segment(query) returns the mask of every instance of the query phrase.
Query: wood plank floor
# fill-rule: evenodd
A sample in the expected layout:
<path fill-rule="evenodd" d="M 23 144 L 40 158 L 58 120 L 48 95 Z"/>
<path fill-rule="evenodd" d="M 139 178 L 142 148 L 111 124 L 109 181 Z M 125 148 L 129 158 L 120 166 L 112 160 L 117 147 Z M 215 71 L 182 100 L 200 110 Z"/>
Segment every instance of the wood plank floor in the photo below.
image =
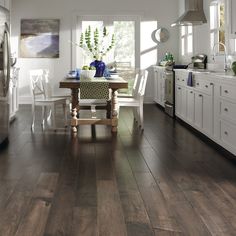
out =
<path fill-rule="evenodd" d="M 29 236 L 33 235 L 56 236 L 88 236 L 92 235 L 107 236 L 192 235 L 236 235 L 236 165 L 234 161 L 228 159 L 211 145 L 201 139 L 197 135 L 166 115 L 156 105 L 145 105 L 145 130 L 141 134 L 134 124 L 131 109 L 122 109 L 120 115 L 118 135 L 113 137 L 108 126 L 80 126 L 78 136 L 72 138 L 69 132 L 59 131 L 41 131 L 39 119 L 34 134 L 30 129 L 30 106 L 21 106 L 16 120 L 11 124 L 9 142 L 8 146 L 0 150 L 0 236 Z"/>

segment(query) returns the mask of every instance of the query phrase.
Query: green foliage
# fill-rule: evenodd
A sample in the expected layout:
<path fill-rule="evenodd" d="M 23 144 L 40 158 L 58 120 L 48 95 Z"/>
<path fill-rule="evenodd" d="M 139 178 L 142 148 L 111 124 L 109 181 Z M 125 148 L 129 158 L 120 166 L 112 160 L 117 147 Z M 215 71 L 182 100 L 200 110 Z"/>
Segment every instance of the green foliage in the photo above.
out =
<path fill-rule="evenodd" d="M 96 60 L 102 60 L 103 56 L 107 56 L 105 55 L 114 47 L 115 43 L 115 36 L 113 33 L 110 40 L 109 35 L 109 34 L 105 26 L 103 29 L 102 33 L 100 33 L 97 27 L 92 33 L 90 25 L 85 31 L 85 33 L 81 33 L 79 46 L 83 49 Z"/>

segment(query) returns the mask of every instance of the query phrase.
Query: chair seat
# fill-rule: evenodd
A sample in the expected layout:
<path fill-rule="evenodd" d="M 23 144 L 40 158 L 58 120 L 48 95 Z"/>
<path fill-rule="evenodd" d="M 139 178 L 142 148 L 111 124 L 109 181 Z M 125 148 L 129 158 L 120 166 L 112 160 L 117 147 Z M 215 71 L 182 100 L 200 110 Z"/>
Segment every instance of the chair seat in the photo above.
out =
<path fill-rule="evenodd" d="M 42 103 L 40 102 L 48 103 L 61 102 L 65 101 L 66 103 L 66 99 L 64 98 L 58 98 L 50 97 L 52 98 L 39 99 L 35 99 L 36 104 L 38 102 Z"/>
<path fill-rule="evenodd" d="M 118 102 L 119 106 L 132 106 L 137 107 L 135 106 L 140 106 L 140 104 L 139 100 L 133 97 L 128 97 L 130 98 L 118 98 Z"/>

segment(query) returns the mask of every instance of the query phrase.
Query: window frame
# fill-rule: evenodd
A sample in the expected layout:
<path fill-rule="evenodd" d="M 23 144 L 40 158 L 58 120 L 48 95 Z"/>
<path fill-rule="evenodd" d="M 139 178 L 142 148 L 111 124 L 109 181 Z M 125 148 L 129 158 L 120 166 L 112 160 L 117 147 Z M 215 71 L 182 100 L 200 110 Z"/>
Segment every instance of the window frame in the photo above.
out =
<path fill-rule="evenodd" d="M 194 44 L 193 40 L 194 38 L 194 29 L 192 25 L 187 25 L 189 26 L 181 26 L 180 29 L 180 33 L 181 55 L 182 57 L 186 57 L 187 58 L 192 56 L 194 52 L 193 46 Z M 188 51 L 189 45 L 189 38 L 192 37 L 191 43 L 192 47 L 191 51 Z M 189 27 L 191 27 L 191 31 L 189 33 Z M 183 31 L 184 28 L 184 33 L 182 33 Z"/>
<path fill-rule="evenodd" d="M 121 15 L 106 15 L 103 13 L 96 15 L 90 15 L 82 12 L 78 12 L 73 15 L 73 20 L 72 25 L 73 25 L 71 34 L 72 42 L 79 42 L 80 38 L 80 35 L 82 31 L 82 21 L 102 21 L 104 22 L 104 26 L 109 26 L 114 21 L 134 21 L 135 23 L 135 53 L 134 51 L 135 57 L 135 67 L 138 68 L 140 67 L 140 32 L 141 16 L 129 14 L 125 15 L 119 14 Z M 78 47 L 72 44 L 71 47 L 71 68 L 77 68 L 81 67 L 80 57 L 81 53 L 81 49 Z"/>
<path fill-rule="evenodd" d="M 219 36 L 220 32 L 220 31 L 224 31 L 224 34 L 225 42 L 223 42 L 226 46 L 228 49 L 227 31 L 227 26 L 226 28 L 227 22 L 227 8 L 226 1 L 224 0 L 215 0 L 210 3 L 210 8 L 213 6 L 216 7 L 217 11 L 214 12 L 214 21 L 213 26 L 214 24 L 215 28 L 211 28 L 211 21 L 210 24 L 210 48 L 211 54 L 215 53 L 218 55 L 222 55 L 225 53 L 224 50 L 220 50 L 220 46 L 217 47 L 217 51 L 214 50 L 214 52 L 213 52 L 213 48 L 215 44 L 220 42 Z M 223 4 L 224 4 L 224 27 L 221 27 L 220 24 L 220 16 L 219 18 L 220 10 L 220 5 Z M 213 43 L 212 40 L 212 33 L 213 35 Z M 211 20 L 211 15 L 210 16 L 210 22 Z M 211 10 L 210 10 L 210 14 L 211 14 Z"/>

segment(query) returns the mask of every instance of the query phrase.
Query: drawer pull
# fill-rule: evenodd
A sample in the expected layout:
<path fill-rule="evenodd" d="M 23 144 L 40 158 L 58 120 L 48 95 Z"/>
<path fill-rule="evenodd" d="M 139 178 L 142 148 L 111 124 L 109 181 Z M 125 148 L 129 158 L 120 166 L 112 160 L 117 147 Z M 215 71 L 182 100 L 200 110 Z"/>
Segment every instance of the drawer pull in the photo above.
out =
<path fill-rule="evenodd" d="M 227 112 L 228 112 L 228 108 L 225 108 L 224 111 Z"/>
<path fill-rule="evenodd" d="M 224 90 L 224 91 L 227 95 L 228 91 L 228 90 Z"/>
<path fill-rule="evenodd" d="M 228 135 L 228 132 L 226 131 L 223 133 L 226 135 Z"/>

